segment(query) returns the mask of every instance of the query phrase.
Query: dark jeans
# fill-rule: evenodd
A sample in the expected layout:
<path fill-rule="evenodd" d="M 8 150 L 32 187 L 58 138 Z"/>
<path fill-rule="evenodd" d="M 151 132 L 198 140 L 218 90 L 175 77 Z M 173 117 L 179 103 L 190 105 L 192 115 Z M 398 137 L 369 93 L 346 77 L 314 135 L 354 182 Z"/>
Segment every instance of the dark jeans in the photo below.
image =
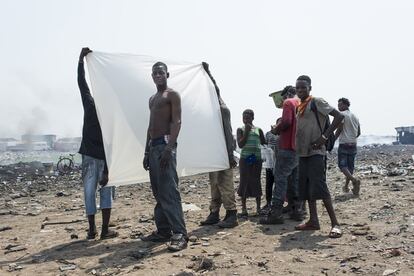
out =
<path fill-rule="evenodd" d="M 271 204 L 272 195 L 274 183 L 274 176 L 273 169 L 266 168 L 266 200 L 267 204 Z"/>
<path fill-rule="evenodd" d="M 162 145 L 151 146 L 149 154 L 150 174 L 150 178 L 152 191 L 157 203 L 154 209 L 155 222 L 158 232 L 162 234 L 182 234 L 187 235 L 187 234 L 182 207 L 180 194 L 178 188 L 178 176 L 176 170 L 176 150 L 171 152 L 172 156 L 166 168 L 162 170 L 160 167 L 160 160 L 163 152 L 166 146 L 165 144 L 160 144 Z"/>
<path fill-rule="evenodd" d="M 288 178 L 292 173 L 298 164 L 298 158 L 295 151 L 288 150 L 284 150 L 280 149 L 277 155 L 275 165 L 275 184 L 273 192 L 272 201 L 272 205 L 279 208 L 283 207 L 284 202 L 286 197 L 288 182 Z M 292 182 L 293 191 L 297 190 L 298 182 L 297 177 L 297 173 Z"/>
<path fill-rule="evenodd" d="M 357 148 L 356 144 L 340 144 L 338 150 L 338 166 L 340 169 L 344 168 L 348 168 L 348 169 L 352 175 L 354 171 L 355 157 L 357 153 Z"/>

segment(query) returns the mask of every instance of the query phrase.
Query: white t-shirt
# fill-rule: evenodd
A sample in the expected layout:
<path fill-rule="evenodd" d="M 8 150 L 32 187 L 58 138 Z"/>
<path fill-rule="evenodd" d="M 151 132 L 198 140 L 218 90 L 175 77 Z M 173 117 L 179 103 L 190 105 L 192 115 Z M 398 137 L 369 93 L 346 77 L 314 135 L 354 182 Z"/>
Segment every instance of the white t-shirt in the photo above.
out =
<path fill-rule="evenodd" d="M 263 163 L 263 168 L 269 169 L 273 169 L 274 167 L 274 162 L 275 154 L 272 148 L 268 146 L 265 146 L 261 147 L 261 152 Z"/>
<path fill-rule="evenodd" d="M 359 124 L 359 119 L 352 113 L 348 110 L 345 110 L 340 113 L 344 115 L 343 124 L 343 128 L 341 134 L 340 132 L 339 140 L 339 144 L 352 143 L 357 143 L 357 139 Z"/>

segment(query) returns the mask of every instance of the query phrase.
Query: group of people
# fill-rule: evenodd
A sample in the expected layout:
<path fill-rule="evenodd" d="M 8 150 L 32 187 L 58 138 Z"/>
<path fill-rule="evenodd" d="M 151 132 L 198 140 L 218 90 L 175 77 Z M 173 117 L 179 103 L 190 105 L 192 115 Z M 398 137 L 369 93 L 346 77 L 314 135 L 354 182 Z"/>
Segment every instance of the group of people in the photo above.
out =
<path fill-rule="evenodd" d="M 356 116 L 349 111 L 350 101 L 342 97 L 338 103 L 339 111 L 327 103 L 324 99 L 311 96 L 311 80 L 307 75 L 297 78 L 295 87 L 287 85 L 282 93 L 283 100 L 282 115 L 265 135 L 260 127 L 254 126 L 254 110 L 248 109 L 242 113 L 243 126 L 237 129 L 237 138 L 235 142 L 232 130 L 230 112 L 220 95 L 220 90 L 209 69 L 209 65 L 203 61 L 202 65 L 215 87 L 219 103 L 230 169 L 209 173 L 211 191 L 210 214 L 200 225 L 216 225 L 222 228 L 230 228 L 238 226 L 238 218 L 248 216 L 246 202 L 248 197 L 254 197 L 261 224 L 280 224 L 284 222 L 284 213 L 288 210 L 292 219 L 301 221 L 305 218 L 304 202 L 308 200 L 309 212 L 309 220 L 295 227 L 296 230 L 320 230 L 316 200 L 322 200 L 331 220 L 330 237 L 335 238 L 342 236 L 342 232 L 334 210 L 326 180 L 326 145 L 333 139 L 339 139 L 338 158 L 339 167 L 346 177 L 346 183 L 343 188 L 345 192 L 349 191 L 349 182 L 353 185 L 352 190 L 355 195 L 359 194 L 360 180 L 353 176 L 357 137 L 361 134 L 359 122 Z M 176 169 L 177 142 L 181 126 L 181 99 L 179 93 L 168 87 L 167 82 L 169 75 L 167 64 L 158 61 L 152 68 L 152 76 L 157 91 L 149 100 L 150 117 L 143 161 L 143 168 L 149 171 L 152 191 L 156 202 L 153 214 L 157 230 L 142 238 L 143 241 L 158 242 L 169 242 L 168 249 L 172 251 L 178 251 L 187 247 L 187 233 L 178 186 L 179 181 Z M 99 189 L 103 222 L 100 239 L 116 237 L 118 233 L 108 228 L 112 205 L 113 189 L 106 186 L 108 179 L 108 170 L 106 164 L 101 131 L 93 99 L 86 83 L 83 62 L 85 56 L 92 51 L 88 48 L 83 48 L 79 57 L 78 72 L 78 81 L 84 108 L 84 119 L 82 145 L 79 152 L 82 156 L 82 177 L 84 185 L 85 205 L 89 223 L 88 239 L 94 239 L 97 233 L 95 224 L 96 204 L 96 192 L 99 184 Z M 233 170 L 237 165 L 234 154 L 236 143 L 240 149 L 239 167 L 240 171 L 240 182 L 236 193 L 241 197 L 242 205 L 241 213 L 237 213 L 233 176 Z M 263 163 L 266 169 L 266 205 L 261 207 L 262 188 L 261 175 Z M 220 210 L 222 204 L 226 211 L 225 217 L 220 220 Z M 262 155 L 263 145 L 267 148 L 267 153 Z M 334 118 L 330 124 L 329 116 Z M 288 206 L 283 205 L 288 201 Z"/>
<path fill-rule="evenodd" d="M 283 98 L 282 116 L 266 135 L 266 140 L 261 129 L 253 125 L 254 114 L 252 110 L 244 110 L 243 115 L 244 126 L 237 131 L 237 141 L 241 149 L 239 194 L 244 202 L 246 197 L 255 197 L 258 203 L 258 210 L 263 216 L 260 220 L 260 224 L 284 224 L 284 213 L 289 211 L 290 219 L 301 221 L 305 218 L 304 201 L 308 201 L 309 211 L 309 218 L 307 222 L 296 225 L 295 230 L 319 230 L 320 226 L 317 211 L 316 200 L 322 200 L 331 220 L 331 228 L 329 236 L 333 238 L 341 237 L 342 233 L 339 223 L 336 217 L 326 179 L 326 157 L 327 147 L 339 138 L 338 159 L 338 166 L 346 177 L 346 183 L 343 190 L 348 193 L 348 185 L 352 181 L 354 195 L 359 196 L 360 180 L 353 176 L 355 155 L 357 150 L 357 139 L 360 134 L 360 125 L 357 117 L 349 111 L 350 101 L 345 98 L 338 99 L 338 111 L 323 99 L 309 95 L 312 89 L 310 77 L 304 75 L 297 78 L 295 87 L 291 86 L 286 86 L 281 94 Z M 260 198 L 262 194 L 260 178 L 262 161 L 260 147 L 266 143 L 273 147 L 275 154 L 274 169 L 266 168 L 266 195 L 267 203 L 263 209 L 259 210 Z M 242 215 L 247 215 L 245 205 L 242 205 Z M 328 116 L 333 116 L 332 124 Z M 246 148 L 246 140 L 251 141 Z M 284 202 L 288 200 L 288 205 L 284 207 Z M 266 154 L 266 163 L 270 155 Z M 275 146 L 273 141 L 278 141 Z"/>

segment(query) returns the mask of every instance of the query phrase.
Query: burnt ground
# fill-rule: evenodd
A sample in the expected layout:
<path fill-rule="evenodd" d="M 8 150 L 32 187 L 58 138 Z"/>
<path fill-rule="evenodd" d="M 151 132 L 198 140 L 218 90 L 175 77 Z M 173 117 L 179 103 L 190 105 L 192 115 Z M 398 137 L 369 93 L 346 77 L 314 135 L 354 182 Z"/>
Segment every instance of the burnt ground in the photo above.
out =
<path fill-rule="evenodd" d="M 150 233 L 155 228 L 152 216 L 154 202 L 149 184 L 130 185 L 117 188 L 111 226 L 120 233 L 119 237 L 111 240 L 85 240 L 87 224 L 83 209 L 83 196 L 79 170 L 64 176 L 45 175 L 39 163 L 22 163 L 0 167 L 0 275 L 202 275 L 371 275 L 414 275 L 414 166 L 413 162 L 414 146 L 372 146 L 360 149 L 357 161 L 357 173 L 363 181 L 359 199 L 342 192 L 343 178 L 335 164 L 335 155 L 330 156 L 328 180 L 336 211 L 344 233 L 343 237 L 338 239 L 327 238 L 330 228 L 328 216 L 320 202 L 318 206 L 321 225 L 321 231 L 298 232 L 293 228 L 298 223 L 287 219 L 284 225 L 262 226 L 258 224 L 259 217 L 253 215 L 243 220 L 237 228 L 222 230 L 214 226 L 200 227 L 198 223 L 208 215 L 209 197 L 208 175 L 201 175 L 181 179 L 180 188 L 184 203 L 197 205 L 202 210 L 188 210 L 185 214 L 186 223 L 192 239 L 187 249 L 177 253 L 169 253 L 164 244 L 153 244 L 141 241 L 139 237 Z M 248 203 L 249 211 L 253 214 L 255 203 L 252 198 Z M 238 173 L 235 169 L 235 189 L 238 184 Z M 46 224 L 55 223 L 71 222 L 67 224 Z M 102 222 L 98 215 L 98 225 Z"/>

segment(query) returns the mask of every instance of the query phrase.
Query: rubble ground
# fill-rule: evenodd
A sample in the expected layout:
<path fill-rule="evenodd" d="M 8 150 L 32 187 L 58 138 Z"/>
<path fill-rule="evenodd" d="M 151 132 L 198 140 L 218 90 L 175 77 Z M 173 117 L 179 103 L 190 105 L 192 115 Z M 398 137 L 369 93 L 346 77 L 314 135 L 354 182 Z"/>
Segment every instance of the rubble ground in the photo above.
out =
<path fill-rule="evenodd" d="M 259 217 L 252 216 L 240 221 L 240 225 L 232 229 L 220 229 L 215 226 L 200 227 L 198 223 L 208 215 L 210 193 L 207 174 L 181 178 L 180 189 L 185 209 L 185 217 L 190 238 L 189 247 L 181 252 L 169 253 L 164 244 L 154 244 L 141 241 L 140 237 L 154 230 L 153 212 L 154 202 L 149 183 L 118 187 L 110 226 L 120 233 L 119 237 L 109 240 L 86 240 L 87 222 L 84 212 L 83 193 L 79 171 L 61 176 L 42 172 L 41 162 L 23 163 L 0 166 L 0 252 L 0 275 L 208 275 L 378 275 L 414 275 L 414 166 L 413 162 L 414 146 L 382 146 L 360 147 L 356 165 L 356 174 L 362 179 L 361 194 L 359 198 L 342 192 L 343 177 L 337 168 L 335 154 L 329 155 L 328 182 L 336 211 L 344 233 L 343 237 L 338 239 L 327 238 L 330 228 L 329 218 L 321 203 L 317 204 L 322 230 L 302 232 L 293 230 L 297 222 L 288 220 L 282 225 L 258 225 Z M 253 214 L 255 202 L 253 198 L 247 202 Z M 238 170 L 235 169 L 235 189 L 238 184 Z M 102 219 L 97 216 L 97 226 Z M 225 216 L 222 208 L 221 217 Z"/>

